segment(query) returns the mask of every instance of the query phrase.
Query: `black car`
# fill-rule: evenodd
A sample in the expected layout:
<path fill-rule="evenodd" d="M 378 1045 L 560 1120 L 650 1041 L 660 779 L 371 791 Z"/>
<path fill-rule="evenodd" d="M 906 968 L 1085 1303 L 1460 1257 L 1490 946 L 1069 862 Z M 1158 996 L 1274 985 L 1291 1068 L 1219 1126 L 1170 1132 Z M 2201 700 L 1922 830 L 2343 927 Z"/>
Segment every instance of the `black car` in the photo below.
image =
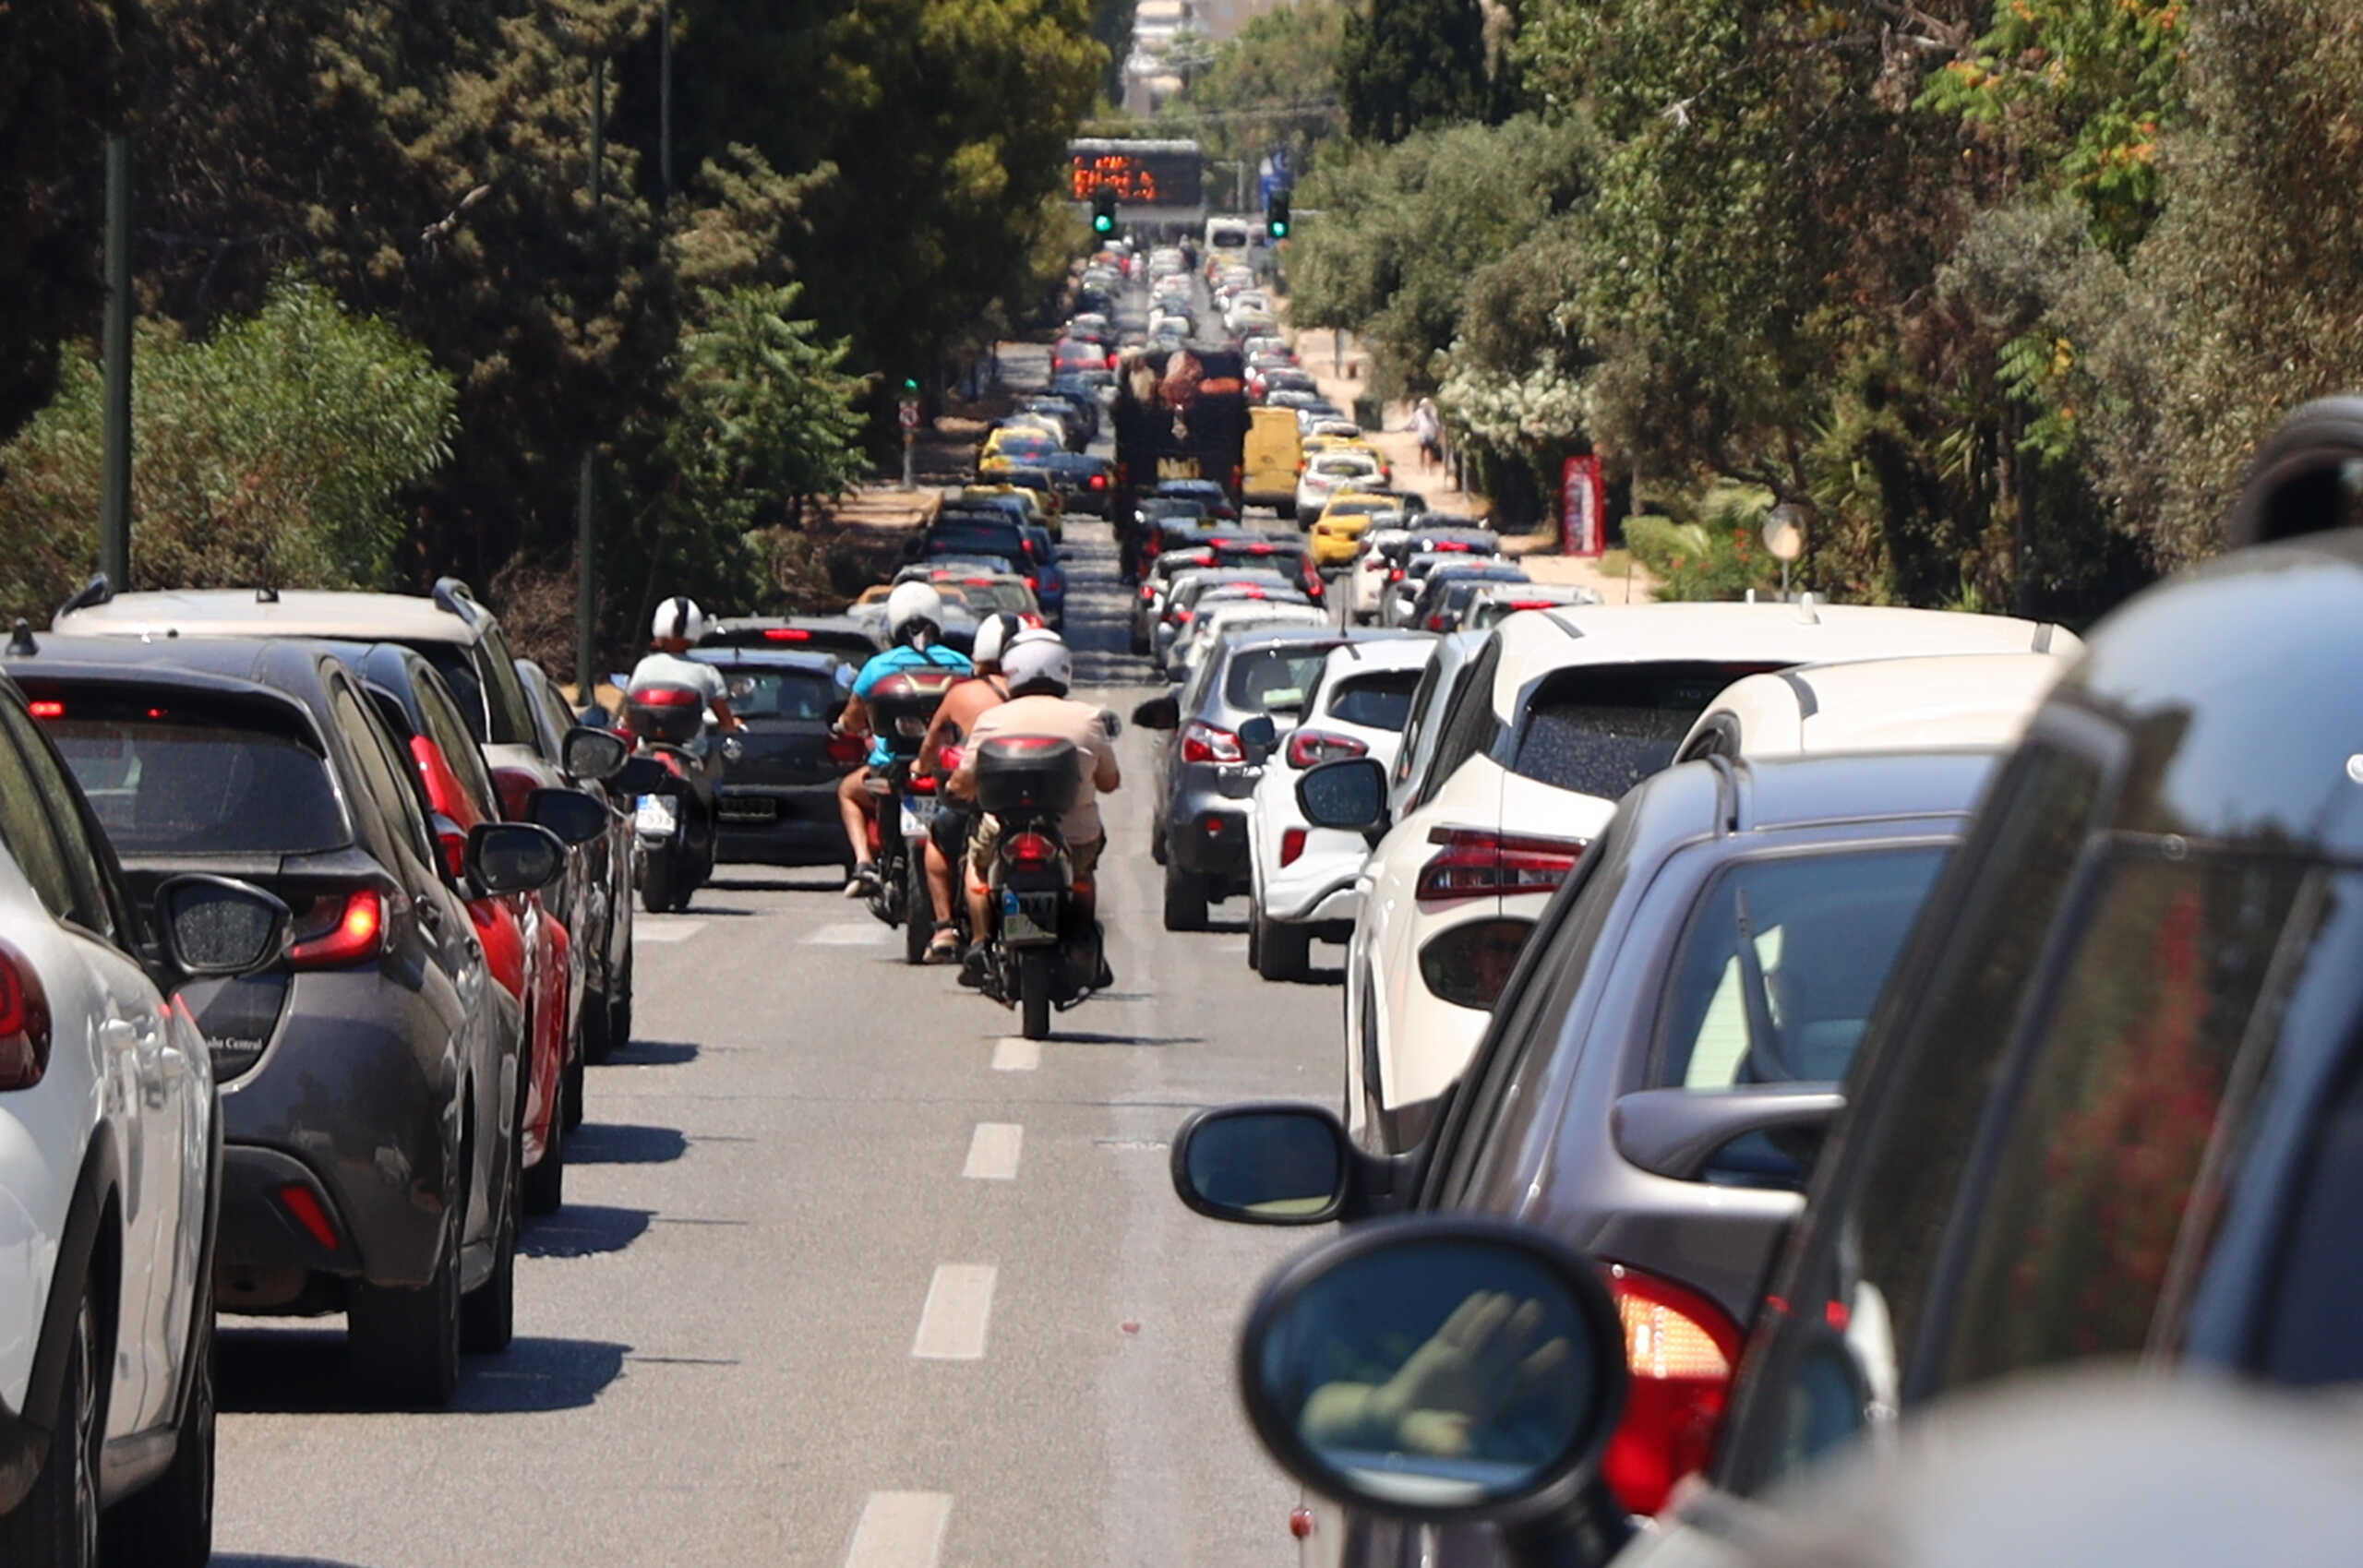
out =
<path fill-rule="evenodd" d="M 1420 629 L 1441 633 L 1456 630 L 1477 588 L 1489 584 L 1530 582 L 1525 571 L 1506 561 L 1487 558 L 1462 564 L 1439 564 L 1428 572 L 1402 624 Z"/>
<path fill-rule="evenodd" d="M 578 947 L 587 944 L 606 952 L 609 981 L 604 994 L 586 996 L 580 1031 L 584 1059 L 597 1064 L 630 1042 L 632 1023 L 635 832 L 631 820 L 605 779 L 576 773 L 577 760 L 570 755 L 570 736 L 577 730 L 576 718 L 553 679 L 536 664 L 520 659 L 517 668 L 534 715 L 537 743 L 545 759 L 560 772 L 566 786 L 608 808 L 605 832 L 570 846 L 570 868 L 559 907 Z M 578 1086 L 567 1106 L 570 1125 L 579 1122 L 582 1107 Z M 586 725 L 606 727 L 607 715 L 594 708 L 583 719 Z"/>
<path fill-rule="evenodd" d="M 840 616 L 750 616 L 722 618 L 712 625 L 699 643 L 700 648 L 770 648 L 785 651 L 829 653 L 858 664 L 884 650 L 886 645 L 878 629 L 860 618 Z"/>
<path fill-rule="evenodd" d="M 1207 516 L 1225 521 L 1236 522 L 1238 514 L 1226 485 L 1215 480 L 1181 478 L 1161 480 L 1149 494 L 1154 498 L 1191 500 L 1200 504 Z"/>
<path fill-rule="evenodd" d="M 846 866 L 849 858 L 835 791 L 841 779 L 863 761 L 864 748 L 858 738 L 833 735 L 830 727 L 844 708 L 858 667 L 828 655 L 752 648 L 733 650 L 701 648 L 690 656 L 717 667 L 729 684 L 733 713 L 745 723 L 739 757 L 728 764 L 717 796 L 718 859 L 785 867 Z"/>
<path fill-rule="evenodd" d="M 522 1011 L 489 976 L 466 897 L 542 886 L 560 873 L 563 851 L 546 831 L 522 823 L 482 824 L 468 836 L 462 885 L 445 869 L 418 775 L 362 683 L 326 645 L 298 639 L 192 638 L 165 646 L 136 640 L 50 638 L 6 667 L 48 716 L 51 735 L 88 794 L 139 897 L 176 873 L 219 871 L 264 886 L 294 912 L 294 940 L 282 963 L 246 977 L 194 983 L 182 993 L 210 1047 L 226 1136 L 215 1289 L 222 1311 L 273 1314 L 347 1313 L 354 1369 L 390 1398 L 439 1406 L 456 1392 L 461 1349 L 500 1350 L 511 1336 L 522 1143 L 516 1131 Z"/>
<path fill-rule="evenodd" d="M 1035 465 L 1047 472 L 1066 510 L 1104 517 L 1109 513 L 1112 490 L 1113 464 L 1107 459 L 1080 452 L 1050 455 Z"/>

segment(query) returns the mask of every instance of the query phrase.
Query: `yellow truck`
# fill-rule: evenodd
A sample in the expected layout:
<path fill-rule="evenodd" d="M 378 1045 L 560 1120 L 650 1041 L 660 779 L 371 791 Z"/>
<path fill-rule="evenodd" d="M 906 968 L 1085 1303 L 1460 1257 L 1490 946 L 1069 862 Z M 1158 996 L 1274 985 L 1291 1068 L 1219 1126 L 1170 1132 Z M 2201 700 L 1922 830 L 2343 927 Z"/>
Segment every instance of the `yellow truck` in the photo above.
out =
<path fill-rule="evenodd" d="M 1294 410 L 1257 407 L 1250 410 L 1250 425 L 1243 443 L 1241 504 L 1272 507 L 1281 518 L 1293 518 L 1301 452 L 1299 426 Z"/>

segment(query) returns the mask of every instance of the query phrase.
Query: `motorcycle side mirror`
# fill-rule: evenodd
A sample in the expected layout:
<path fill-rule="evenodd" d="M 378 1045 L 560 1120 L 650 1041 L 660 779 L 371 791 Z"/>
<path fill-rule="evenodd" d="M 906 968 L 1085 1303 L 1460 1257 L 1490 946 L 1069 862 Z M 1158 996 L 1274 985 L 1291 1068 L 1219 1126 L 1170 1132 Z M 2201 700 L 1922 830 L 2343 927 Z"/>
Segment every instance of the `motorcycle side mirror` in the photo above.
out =
<path fill-rule="evenodd" d="M 612 789 L 620 794 L 633 796 L 651 793 L 658 789 L 670 776 L 661 763 L 648 756 L 633 756 L 607 782 Z"/>
<path fill-rule="evenodd" d="M 605 728 L 597 728 L 585 724 L 570 730 L 561 743 L 561 766 L 570 778 L 596 782 L 610 778 L 623 766 L 630 754 L 630 747 L 622 737 Z"/>
<path fill-rule="evenodd" d="M 744 744 L 736 735 L 724 736 L 720 749 L 725 762 L 735 763 L 744 760 Z"/>
<path fill-rule="evenodd" d="M 1601 1568 L 1631 1535 L 1629 1521 L 1601 1477 L 1602 1459 L 1625 1404 L 1625 1334 L 1595 1263 L 1539 1231 L 1482 1217 L 1430 1214 L 1356 1225 L 1284 1265 L 1261 1290 L 1241 1338 L 1238 1371 L 1250 1421 L 1274 1458 L 1303 1485 L 1345 1505 L 1428 1526 L 1492 1524 L 1520 1564 Z"/>

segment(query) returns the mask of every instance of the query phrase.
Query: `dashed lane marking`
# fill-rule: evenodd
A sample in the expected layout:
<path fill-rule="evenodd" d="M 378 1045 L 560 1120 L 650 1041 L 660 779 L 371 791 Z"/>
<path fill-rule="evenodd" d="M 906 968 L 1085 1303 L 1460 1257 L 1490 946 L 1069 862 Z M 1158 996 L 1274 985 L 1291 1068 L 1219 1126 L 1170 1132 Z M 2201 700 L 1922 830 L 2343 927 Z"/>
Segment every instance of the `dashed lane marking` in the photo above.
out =
<path fill-rule="evenodd" d="M 705 928 L 706 922 L 700 920 L 677 920 L 642 919 L 634 923 L 634 940 L 665 944 L 686 942 Z"/>
<path fill-rule="evenodd" d="M 911 1353 L 916 1359 L 974 1360 L 982 1359 L 998 1270 L 988 1264 L 945 1263 L 937 1267 L 927 1297 Z"/>
<path fill-rule="evenodd" d="M 948 1492 L 874 1491 L 866 1496 L 846 1561 L 846 1568 L 934 1568 L 940 1559 L 954 1500 Z"/>
<path fill-rule="evenodd" d="M 1038 1069 L 1040 1059 L 1040 1046 L 1038 1042 L 1016 1036 L 1002 1037 L 996 1044 L 991 1059 L 992 1070 L 999 1071 L 1031 1071 Z"/>
<path fill-rule="evenodd" d="M 893 929 L 872 921 L 833 924 L 818 928 L 801 939 L 808 945 L 838 946 L 867 946 L 879 945 L 895 939 Z"/>
<path fill-rule="evenodd" d="M 966 1179 L 1013 1180 L 1016 1177 L 1021 1156 L 1024 1129 L 1019 1124 L 980 1123 L 975 1129 L 963 1173 Z"/>

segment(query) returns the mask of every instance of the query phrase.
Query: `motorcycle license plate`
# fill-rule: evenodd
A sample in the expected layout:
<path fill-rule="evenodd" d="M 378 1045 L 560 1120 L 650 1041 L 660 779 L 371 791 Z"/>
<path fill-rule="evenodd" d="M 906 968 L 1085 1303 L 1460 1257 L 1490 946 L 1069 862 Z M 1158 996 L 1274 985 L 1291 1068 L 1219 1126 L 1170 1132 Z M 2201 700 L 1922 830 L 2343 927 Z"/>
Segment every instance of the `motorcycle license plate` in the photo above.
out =
<path fill-rule="evenodd" d="M 670 796 L 660 795 L 642 795 L 638 799 L 635 816 L 635 823 L 638 832 L 657 836 L 669 835 L 676 828 L 678 820 L 675 804 Z"/>
<path fill-rule="evenodd" d="M 1002 940 L 1010 946 L 1026 946 L 1054 943 L 1058 939 L 1058 913 L 1061 895 L 1055 892 L 1023 893 L 1004 889 L 1002 897 Z"/>
<path fill-rule="evenodd" d="M 939 803 L 933 796 L 906 795 L 902 797 L 901 808 L 902 831 L 905 837 L 916 836 L 928 831 L 935 818 Z"/>

